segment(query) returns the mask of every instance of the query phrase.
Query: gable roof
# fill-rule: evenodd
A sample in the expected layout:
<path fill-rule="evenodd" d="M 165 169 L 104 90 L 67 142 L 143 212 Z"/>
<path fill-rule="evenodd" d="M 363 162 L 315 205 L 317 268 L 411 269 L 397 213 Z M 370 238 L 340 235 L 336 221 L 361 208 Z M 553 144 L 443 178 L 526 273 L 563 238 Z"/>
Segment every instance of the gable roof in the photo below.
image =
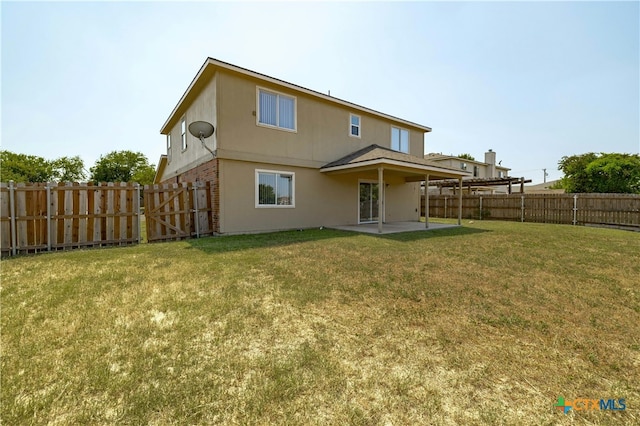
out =
<path fill-rule="evenodd" d="M 426 132 L 433 130 L 430 127 L 406 120 L 384 113 L 347 101 L 319 92 L 260 73 L 209 57 L 208 57 L 184 93 L 163 125 L 160 131 L 161 134 L 167 134 L 171 128 L 184 113 L 190 104 L 213 76 L 217 70 L 227 70 L 284 87 L 297 92 L 347 107 L 354 110 L 366 113 L 399 123 Z"/>
<path fill-rule="evenodd" d="M 321 172 L 340 171 L 345 171 L 358 168 L 383 166 L 392 168 L 395 167 L 404 169 L 411 173 L 420 175 L 429 174 L 436 176 L 449 177 L 453 178 L 470 176 L 469 172 L 464 171 L 451 167 L 441 165 L 425 159 L 400 152 L 392 150 L 388 148 L 373 144 L 345 156 L 332 162 L 328 163 L 321 167 Z"/>

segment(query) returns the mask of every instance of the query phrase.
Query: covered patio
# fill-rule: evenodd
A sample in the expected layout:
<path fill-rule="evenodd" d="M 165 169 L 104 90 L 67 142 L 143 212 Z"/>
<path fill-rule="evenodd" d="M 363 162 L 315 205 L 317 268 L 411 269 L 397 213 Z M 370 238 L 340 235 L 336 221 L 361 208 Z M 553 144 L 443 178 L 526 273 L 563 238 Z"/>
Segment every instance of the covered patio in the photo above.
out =
<path fill-rule="evenodd" d="M 398 232 L 407 232 L 408 230 L 429 229 L 436 224 L 430 224 L 429 217 L 429 202 L 428 191 L 426 191 L 425 202 L 425 222 L 384 222 L 385 202 L 384 187 L 385 175 L 402 178 L 405 183 L 426 182 L 428 187 L 429 180 L 458 179 L 460 189 L 459 194 L 458 225 L 461 225 L 462 213 L 462 179 L 471 175 L 469 172 L 439 165 L 423 158 L 396 151 L 373 144 L 325 165 L 320 169 L 320 173 L 333 174 L 347 173 L 358 174 L 368 174 L 375 173 L 377 177 L 377 223 L 364 223 L 333 228 L 339 229 L 348 228 L 355 231 L 366 232 L 370 229 L 379 234 Z M 410 224 L 417 229 L 408 229 Z M 439 224 L 439 226 L 453 226 Z"/>

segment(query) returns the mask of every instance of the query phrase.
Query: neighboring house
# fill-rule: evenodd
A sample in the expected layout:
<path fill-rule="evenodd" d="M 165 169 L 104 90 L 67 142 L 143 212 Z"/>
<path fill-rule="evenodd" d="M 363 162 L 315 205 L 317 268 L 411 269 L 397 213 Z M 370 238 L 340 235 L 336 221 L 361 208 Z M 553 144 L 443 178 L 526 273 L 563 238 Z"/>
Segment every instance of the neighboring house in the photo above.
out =
<path fill-rule="evenodd" d="M 459 179 L 470 174 L 458 168 L 440 165 L 424 159 L 424 134 L 431 131 L 429 127 L 383 113 L 208 57 L 160 130 L 167 138 L 167 154 L 162 156 L 156 172 L 156 183 L 199 181 L 212 181 L 213 221 L 216 233 L 244 233 L 325 226 L 349 225 L 370 222 L 418 221 L 420 213 L 420 184 L 426 177 Z M 187 130 L 193 121 L 207 121 L 215 126 L 214 134 L 203 144 Z"/>
<path fill-rule="evenodd" d="M 524 188 L 525 193 L 538 194 L 561 194 L 565 193 L 565 189 L 557 189 L 552 187 L 557 185 L 560 181 L 560 179 L 547 182 L 534 185 L 526 185 Z"/>
<path fill-rule="evenodd" d="M 500 162 L 496 164 L 496 153 L 490 148 L 484 155 L 484 162 L 457 157 L 433 153 L 425 155 L 425 159 L 444 166 L 455 168 L 465 171 L 470 172 L 472 176 L 464 177 L 465 181 L 470 180 L 477 181 L 478 185 L 474 185 L 474 191 L 479 192 L 506 193 L 507 189 L 503 186 L 497 185 L 483 185 L 483 181 L 488 182 L 507 178 L 509 174 L 510 168 L 503 167 Z"/>

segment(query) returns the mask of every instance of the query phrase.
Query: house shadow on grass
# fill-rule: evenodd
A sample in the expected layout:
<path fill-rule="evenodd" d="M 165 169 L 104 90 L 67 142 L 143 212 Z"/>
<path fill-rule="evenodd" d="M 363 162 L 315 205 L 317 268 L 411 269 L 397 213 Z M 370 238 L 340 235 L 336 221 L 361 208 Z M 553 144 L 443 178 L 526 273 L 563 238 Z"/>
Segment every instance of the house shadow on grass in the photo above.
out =
<path fill-rule="evenodd" d="M 309 229 L 294 231 L 283 231 L 268 233 L 205 237 L 198 239 L 187 240 L 189 245 L 188 249 L 196 249 L 206 253 L 220 253 L 263 248 L 284 246 L 340 238 L 379 238 L 401 242 L 409 242 L 434 238 L 462 236 L 486 232 L 490 231 L 473 228 L 459 227 L 452 227 L 444 229 L 434 230 L 414 231 L 390 234 L 366 234 L 355 232 L 330 229 Z"/>
<path fill-rule="evenodd" d="M 207 253 L 219 253 L 262 248 L 284 246 L 302 243 L 338 238 L 353 237 L 353 233 L 328 229 L 315 229 L 310 229 L 251 234 L 213 236 L 187 240 L 191 248 L 200 250 Z"/>
<path fill-rule="evenodd" d="M 490 230 L 471 228 L 460 226 L 446 228 L 421 231 L 406 232 L 380 235 L 370 234 L 368 235 L 378 238 L 402 242 L 408 242 L 436 238 L 462 236 L 491 232 Z"/>

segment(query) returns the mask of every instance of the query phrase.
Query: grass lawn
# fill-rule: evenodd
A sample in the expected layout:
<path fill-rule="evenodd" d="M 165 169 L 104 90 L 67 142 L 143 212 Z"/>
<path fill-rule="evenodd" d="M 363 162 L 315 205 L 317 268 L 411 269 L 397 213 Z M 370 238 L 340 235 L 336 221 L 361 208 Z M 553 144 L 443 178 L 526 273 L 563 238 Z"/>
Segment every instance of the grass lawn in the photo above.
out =
<path fill-rule="evenodd" d="M 461 424 L 640 424 L 640 233 L 560 225 L 468 221 L 460 228 L 380 236 L 323 230 L 212 238 L 119 248 L 64 252 L 12 258 L 1 262 L 1 424 L 352 424 L 356 425 Z M 566 415 L 553 408 L 558 398 L 626 399 L 626 411 L 572 410 Z"/>

